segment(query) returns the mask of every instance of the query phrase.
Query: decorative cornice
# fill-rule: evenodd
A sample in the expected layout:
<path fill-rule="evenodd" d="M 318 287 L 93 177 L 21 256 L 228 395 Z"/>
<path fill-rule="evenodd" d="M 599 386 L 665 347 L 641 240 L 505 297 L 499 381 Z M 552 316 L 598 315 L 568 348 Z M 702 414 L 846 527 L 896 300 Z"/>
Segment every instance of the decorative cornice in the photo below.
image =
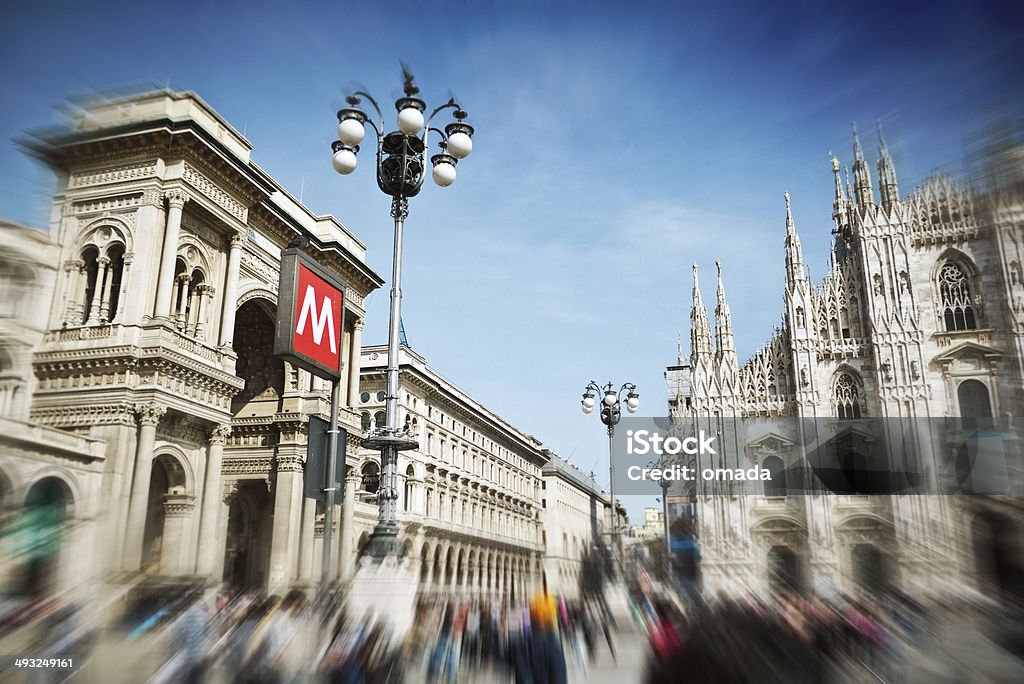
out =
<path fill-rule="evenodd" d="M 247 211 L 245 206 L 190 164 L 185 163 L 182 178 L 216 205 L 241 222 L 245 222 Z"/>
<path fill-rule="evenodd" d="M 154 176 L 156 171 L 156 161 L 151 159 L 146 161 L 94 170 L 80 170 L 71 174 L 68 185 L 72 188 L 123 182 Z"/>

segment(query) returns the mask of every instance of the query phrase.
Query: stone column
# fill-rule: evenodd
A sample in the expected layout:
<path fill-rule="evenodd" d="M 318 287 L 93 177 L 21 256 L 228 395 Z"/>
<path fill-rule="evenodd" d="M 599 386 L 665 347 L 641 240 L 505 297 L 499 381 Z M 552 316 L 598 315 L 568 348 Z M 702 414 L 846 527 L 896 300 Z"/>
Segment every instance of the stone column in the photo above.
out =
<path fill-rule="evenodd" d="M 268 592 L 283 592 L 295 578 L 297 567 L 303 484 L 302 479 L 302 460 L 296 453 L 277 454 L 276 492 L 275 497 L 271 547 Z"/>
<path fill-rule="evenodd" d="M 174 279 L 175 267 L 183 207 L 189 198 L 182 190 L 171 190 L 164 194 L 169 206 L 162 249 L 154 312 L 154 317 L 166 319 L 170 317 L 174 287 Z"/>
<path fill-rule="evenodd" d="M 102 318 L 101 305 L 102 304 L 103 292 L 106 288 L 104 282 L 110 261 L 108 257 L 101 257 L 97 259 L 97 273 L 93 295 L 89 308 L 89 312 L 87 324 L 92 325 L 100 323 Z"/>
<path fill-rule="evenodd" d="M 111 313 L 111 322 L 116 323 L 123 323 L 124 313 L 128 298 L 127 294 L 130 284 L 131 268 L 134 258 L 134 252 L 128 252 L 123 255 L 122 262 L 122 266 L 121 289 L 119 294 L 117 311 Z"/>
<path fill-rule="evenodd" d="M 316 500 L 304 497 L 302 501 L 302 516 L 300 534 L 298 577 L 301 582 L 313 582 L 314 544 L 314 539 L 316 512 Z"/>
<path fill-rule="evenodd" d="M 135 571 L 141 567 L 142 555 L 149 490 L 157 424 L 166 411 L 166 407 L 153 403 L 136 405 L 135 409 L 140 426 L 135 459 L 134 475 L 132 483 L 125 536 L 124 567 L 128 570 Z"/>
<path fill-rule="evenodd" d="M 83 262 L 69 259 L 65 263 L 65 294 L 64 309 L 62 321 L 65 325 L 74 325 L 81 322 L 74 319 L 77 306 L 78 288 Z"/>
<path fill-rule="evenodd" d="M 247 237 L 242 233 L 236 233 L 231 236 L 223 303 L 220 328 L 220 347 L 231 346 L 236 312 L 237 292 L 242 248 Z"/>
<path fill-rule="evenodd" d="M 215 288 L 205 284 L 200 287 L 200 297 L 196 316 L 197 316 L 194 328 L 194 336 L 201 341 L 205 340 L 205 334 L 207 311 L 207 302 L 212 300 L 215 293 Z"/>
<path fill-rule="evenodd" d="M 103 282 L 102 294 L 100 302 L 99 317 L 101 323 L 109 322 L 113 317 L 110 311 L 110 301 L 112 296 L 113 282 L 114 275 L 110 260 L 107 256 L 100 260 L 104 277 Z"/>
<path fill-rule="evenodd" d="M 193 498 L 185 495 L 166 496 L 164 504 L 164 525 L 161 549 L 160 567 L 160 573 L 169 576 L 176 576 L 185 574 L 184 564 L 186 532 L 187 524 L 194 508 Z"/>
<path fill-rule="evenodd" d="M 348 369 L 347 396 L 346 405 L 350 407 L 358 405 L 359 387 L 361 356 L 361 342 L 364 323 L 363 319 L 355 319 L 351 339 L 349 364 Z"/>
<path fill-rule="evenodd" d="M 177 294 L 172 298 L 172 302 L 177 301 L 178 307 L 175 313 L 174 322 L 175 327 L 182 332 L 186 332 L 186 311 L 189 305 L 189 287 L 191 280 L 189 273 L 182 273 L 177 279 L 177 284 L 176 288 Z"/>
<path fill-rule="evenodd" d="M 354 528 L 354 502 L 356 489 L 359 478 L 355 468 L 350 468 L 344 480 L 344 494 L 342 505 L 340 551 L 340 565 L 339 572 L 342 582 L 351 577 L 354 569 L 354 560 L 352 551 Z"/>
<path fill-rule="evenodd" d="M 218 550 L 223 556 L 223 549 L 218 549 L 218 543 L 220 523 L 222 483 L 221 476 L 224 444 L 231 431 L 231 427 L 228 423 L 215 426 L 211 433 L 208 444 L 201 510 L 198 555 L 196 567 L 197 574 L 204 576 L 213 573 L 217 564 Z"/>
<path fill-rule="evenodd" d="M 85 300 L 85 294 L 87 290 L 88 271 L 84 260 L 79 260 L 75 263 L 79 266 L 79 274 L 76 283 L 76 290 L 73 307 L 73 325 L 84 325 L 85 319 L 87 302 Z"/>

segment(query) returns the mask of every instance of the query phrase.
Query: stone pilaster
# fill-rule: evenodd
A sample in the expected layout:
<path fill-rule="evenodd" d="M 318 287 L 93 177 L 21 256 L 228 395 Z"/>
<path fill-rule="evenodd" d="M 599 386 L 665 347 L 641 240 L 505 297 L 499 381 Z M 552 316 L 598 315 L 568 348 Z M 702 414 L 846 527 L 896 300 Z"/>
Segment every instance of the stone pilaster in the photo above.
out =
<path fill-rule="evenodd" d="M 231 346 L 232 342 L 237 300 L 237 293 L 242 249 L 247 237 L 241 233 L 236 233 L 231 236 L 223 303 L 220 327 L 220 346 Z"/>
<path fill-rule="evenodd" d="M 218 547 L 219 532 L 222 505 L 220 500 L 222 491 L 221 475 L 224 445 L 231 432 L 231 427 L 228 423 L 215 426 L 210 435 L 207 450 L 207 454 L 200 522 L 199 547 L 196 570 L 199 575 L 213 575 L 218 565 L 218 557 L 223 557 L 223 549 Z"/>
<path fill-rule="evenodd" d="M 125 533 L 124 568 L 132 571 L 140 569 L 141 565 L 151 472 L 157 425 L 166 411 L 166 407 L 153 403 L 135 405 L 135 410 L 140 425 L 135 458 L 134 474 L 128 511 L 128 518 Z"/>

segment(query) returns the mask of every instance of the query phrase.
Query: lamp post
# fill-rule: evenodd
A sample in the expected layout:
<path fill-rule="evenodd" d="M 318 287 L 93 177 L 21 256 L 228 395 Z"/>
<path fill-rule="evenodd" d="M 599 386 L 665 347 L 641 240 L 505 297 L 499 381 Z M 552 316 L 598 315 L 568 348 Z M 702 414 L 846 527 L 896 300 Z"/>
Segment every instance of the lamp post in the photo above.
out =
<path fill-rule="evenodd" d="M 349 106 L 338 111 L 338 140 L 332 143 L 334 169 L 345 176 L 356 170 L 359 145 L 365 136 L 365 126 L 369 123 L 376 135 L 376 176 L 378 187 L 392 198 L 391 215 L 394 221 L 394 242 L 389 319 L 386 412 L 385 425 L 372 430 L 361 443 L 364 448 L 381 450 L 381 482 L 378 492 L 379 514 L 377 523 L 370 539 L 368 551 L 375 560 L 402 553 L 398 538 L 397 509 L 397 458 L 400 451 L 415 449 L 419 441 L 407 426 L 398 426 L 401 274 L 404 222 L 408 214 L 408 199 L 419 194 L 424 182 L 430 132 L 438 134 L 440 152 L 430 157 L 433 181 L 442 188 L 451 185 L 456 177 L 456 163 L 471 153 L 474 128 L 464 121 L 468 115 L 453 98 L 432 110 L 426 119 L 427 103 L 416 95 L 420 94 L 412 75 L 403 66 L 404 96 L 395 101 L 398 130 L 386 133 L 383 114 L 374 97 L 361 89 L 345 99 Z M 454 120 L 445 126 L 443 131 L 430 125 L 438 114 L 449 109 Z M 377 116 L 375 122 L 359 106 L 365 98 Z"/>
<path fill-rule="evenodd" d="M 629 413 L 635 413 L 639 406 L 639 396 L 633 383 L 625 383 L 616 391 L 610 381 L 602 387 L 592 380 L 586 386 L 581 403 L 583 412 L 587 414 L 592 412 L 597 401 L 596 397 L 600 396 L 600 419 L 607 428 L 609 448 L 609 471 L 610 477 L 609 488 L 612 518 L 611 529 L 614 563 L 617 573 L 620 560 L 618 535 L 619 531 L 617 511 L 614 490 L 614 455 L 613 442 L 615 427 L 620 421 L 621 415 L 622 395 L 626 394 L 626 408 Z"/>

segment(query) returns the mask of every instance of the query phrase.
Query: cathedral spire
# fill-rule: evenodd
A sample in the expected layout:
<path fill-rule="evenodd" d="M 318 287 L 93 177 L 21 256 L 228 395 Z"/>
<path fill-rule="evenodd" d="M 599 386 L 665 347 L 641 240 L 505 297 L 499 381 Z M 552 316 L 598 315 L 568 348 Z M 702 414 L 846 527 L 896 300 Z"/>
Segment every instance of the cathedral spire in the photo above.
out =
<path fill-rule="evenodd" d="M 853 166 L 854 180 L 854 189 L 857 206 L 863 208 L 874 205 L 874 200 L 869 168 L 864 158 L 863 152 L 857 131 L 855 122 L 853 125 L 854 147 L 854 156 L 855 158 Z"/>
<path fill-rule="evenodd" d="M 734 351 L 733 332 L 731 321 L 731 315 L 727 301 L 721 271 L 721 262 L 716 260 L 717 278 L 717 301 L 715 310 L 716 326 L 716 346 L 719 353 Z"/>
<path fill-rule="evenodd" d="M 877 163 L 881 201 L 884 208 L 888 211 L 899 201 L 899 194 L 894 165 L 882 133 L 881 121 L 877 123 L 880 156 Z"/>
<path fill-rule="evenodd" d="M 699 286 L 697 265 L 693 263 L 693 281 L 691 319 L 691 365 L 695 367 L 701 363 L 705 363 L 709 360 L 711 353 L 711 335 L 707 312 L 702 300 Z"/>
<path fill-rule="evenodd" d="M 833 211 L 833 217 L 838 227 L 842 218 L 845 214 L 847 202 L 846 194 L 844 196 L 840 172 L 840 163 L 837 157 L 830 151 L 829 153 L 833 171 L 835 184 Z"/>
<path fill-rule="evenodd" d="M 716 334 L 716 351 L 715 358 L 723 370 L 727 367 L 735 372 L 738 365 L 736 355 L 730 309 L 728 305 L 721 273 L 721 262 L 716 260 L 717 278 L 717 300 L 715 310 Z"/>
<path fill-rule="evenodd" d="M 805 277 L 805 272 L 802 257 L 802 250 L 799 238 L 795 230 L 794 222 L 792 217 L 789 192 L 784 192 L 786 208 L 786 236 L 785 240 L 787 284 L 791 286 Z"/>

